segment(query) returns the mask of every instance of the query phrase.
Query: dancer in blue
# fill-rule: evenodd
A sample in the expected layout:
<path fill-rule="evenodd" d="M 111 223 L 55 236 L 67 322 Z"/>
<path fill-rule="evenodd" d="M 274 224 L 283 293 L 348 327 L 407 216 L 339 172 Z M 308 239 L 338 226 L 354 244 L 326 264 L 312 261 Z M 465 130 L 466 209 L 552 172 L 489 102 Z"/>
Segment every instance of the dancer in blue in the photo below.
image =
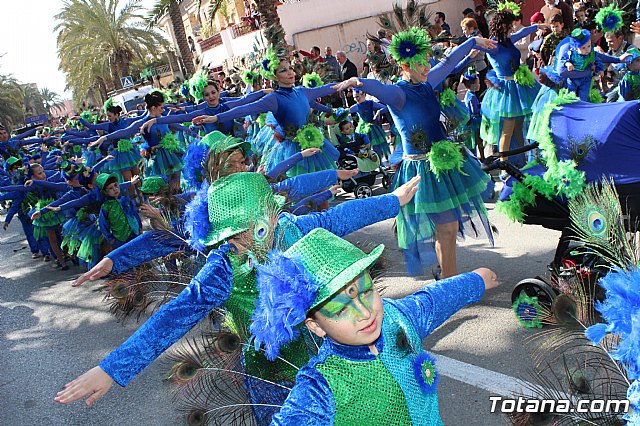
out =
<path fill-rule="evenodd" d="M 203 202 L 204 219 L 198 230 L 201 243 L 211 246 L 222 246 L 209 252 L 206 263 L 187 288 L 153 315 L 130 339 L 104 359 L 99 365 L 68 384 L 54 399 L 61 403 L 68 403 L 91 394 L 87 402 L 90 406 L 107 392 L 114 381 L 124 386 L 157 357 L 218 306 L 224 306 L 230 313 L 241 340 L 249 337 L 248 327 L 258 294 L 255 271 L 256 262 L 264 261 L 269 250 L 275 246 L 286 249 L 315 228 L 323 227 L 338 235 L 346 235 L 362 227 L 391 217 L 414 196 L 420 179 L 416 178 L 393 193 L 372 198 L 345 202 L 325 212 L 299 216 L 276 213 L 283 200 L 273 194 L 264 176 L 256 173 L 238 173 L 218 180 L 212 185 Z M 294 381 L 296 369 L 294 365 L 307 362 L 309 356 L 304 341 L 299 339 L 284 350 L 288 363 L 268 361 L 249 345 L 242 349 L 244 378 L 253 380 L 260 379 L 288 383 Z M 268 423 L 276 407 L 282 404 L 288 391 L 285 385 L 275 389 L 272 385 L 267 407 L 255 407 L 257 424 Z M 134 260 L 135 254 L 130 252 L 129 261 Z M 253 401 L 261 395 L 249 395 Z"/>
<path fill-rule="evenodd" d="M 181 131 L 186 130 L 183 126 L 162 124 L 152 125 L 148 132 L 143 135 L 148 145 L 146 149 L 148 157 L 146 175 L 169 176 L 171 186 L 178 191 L 180 184 L 180 174 L 184 164 L 177 137 L 171 130 Z M 155 91 L 144 96 L 149 115 L 134 122 L 128 127 L 101 137 L 89 146 L 99 146 L 106 141 L 110 141 L 130 137 L 134 135 L 146 121 L 161 117 L 164 111 L 164 96 L 161 92 Z"/>
<path fill-rule="evenodd" d="M 265 169 L 268 171 L 284 160 L 301 151 L 308 148 L 321 148 L 322 152 L 304 159 L 286 173 L 290 177 L 306 173 L 329 169 L 335 169 L 339 153 L 331 143 L 325 139 L 321 131 L 308 122 L 311 108 L 326 112 L 332 112 L 331 109 L 318 104 L 315 99 L 337 92 L 330 84 L 315 88 L 295 87 L 295 73 L 289 61 L 278 57 L 273 49 L 269 49 L 263 61 L 263 76 L 276 82 L 279 87 L 275 92 L 265 96 L 257 101 L 213 116 L 203 115 L 192 120 L 196 124 L 202 124 L 228 121 L 238 118 L 269 111 L 273 113 L 278 124 L 278 128 L 274 135 L 277 142 L 264 150 L 265 162 Z"/>
<path fill-rule="evenodd" d="M 520 64 L 521 55 L 519 50 L 514 46 L 515 42 L 535 32 L 545 25 L 530 25 L 511 35 L 513 22 L 516 18 L 513 11 L 506 9 L 502 9 L 495 14 L 490 25 L 491 37 L 497 41 L 497 46 L 493 49 L 487 50 L 487 57 L 493 69 L 487 76 L 492 85 L 485 94 L 481 105 L 482 116 L 481 138 L 488 144 L 498 145 L 500 152 L 510 150 L 512 137 L 518 146 L 523 146 L 532 113 L 532 106 L 540 87 L 528 67 Z"/>
<path fill-rule="evenodd" d="M 370 141 L 372 149 L 377 153 L 379 157 L 388 159 L 391 154 L 386 135 L 380 123 L 381 115 L 388 113 L 388 108 L 383 104 L 370 100 L 366 100 L 366 94 L 355 88 L 353 91 L 356 102 L 350 109 L 350 113 L 358 113 L 359 121 L 356 130 L 357 133 L 367 135 Z"/>
<path fill-rule="evenodd" d="M 402 68 L 403 80 L 393 85 L 385 85 L 375 80 L 353 78 L 335 86 L 340 90 L 358 86 L 363 92 L 373 95 L 388 107 L 402 138 L 403 161 L 396 174 L 395 188 L 420 175 L 423 181 L 415 198 L 406 206 L 402 208 L 396 220 L 399 246 L 403 249 L 409 275 L 424 275 L 426 266 L 435 263 L 431 243 L 435 241 L 435 253 L 442 269 L 442 277 L 457 275 L 456 256 L 456 236 L 467 234 L 478 236 L 484 231 L 492 241 L 491 232 L 481 194 L 486 189 L 489 178 L 481 169 L 477 160 L 452 141 L 448 140 L 439 119 L 441 110 L 433 89 L 447 77 L 456 64 L 475 47 L 493 48 L 497 42 L 478 37 L 471 38 L 452 51 L 449 55 L 430 71 L 431 40 L 425 30 L 413 27 L 394 36 L 389 50 L 396 61 Z"/>

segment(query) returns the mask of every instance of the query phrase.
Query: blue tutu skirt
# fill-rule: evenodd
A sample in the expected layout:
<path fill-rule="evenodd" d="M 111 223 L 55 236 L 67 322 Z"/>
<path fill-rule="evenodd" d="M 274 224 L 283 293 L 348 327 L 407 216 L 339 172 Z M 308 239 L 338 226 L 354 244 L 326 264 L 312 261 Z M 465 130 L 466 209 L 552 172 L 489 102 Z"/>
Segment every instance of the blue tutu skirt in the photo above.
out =
<path fill-rule="evenodd" d="M 441 106 L 441 110 L 449 122 L 452 129 L 456 129 L 464 125 L 469 121 L 470 117 L 469 111 L 463 102 L 456 98 L 453 106 Z"/>
<path fill-rule="evenodd" d="M 320 152 L 310 157 L 304 158 L 293 167 L 286 173 L 287 177 L 292 177 L 308 173 L 337 168 L 337 161 L 339 157 L 339 152 L 326 138 Z M 264 162 L 265 168 L 268 171 L 272 169 L 278 164 L 295 154 L 301 152 L 300 145 L 296 142 L 289 140 L 284 140 L 280 142 L 276 142 L 272 149 L 267 154 Z"/>
<path fill-rule="evenodd" d="M 182 152 L 178 151 L 171 151 L 161 147 L 157 147 L 154 155 L 147 161 L 146 172 L 146 176 L 168 176 L 180 172 L 184 166 L 184 163 L 182 157 Z"/>
<path fill-rule="evenodd" d="M 482 120 L 481 133 L 481 138 L 490 144 L 498 144 L 502 131 L 503 120 L 507 119 L 524 117 L 525 121 L 524 130 L 525 134 L 531 117 L 533 104 L 540 89 L 541 85 L 537 83 L 531 87 L 518 84 L 513 80 L 500 80 L 501 88 L 488 88 L 481 103 Z"/>
<path fill-rule="evenodd" d="M 460 239 L 466 236 L 477 238 L 487 237 L 493 246 L 493 238 L 482 196 L 489 184 L 491 178 L 481 170 L 480 163 L 467 150 L 461 171 L 453 170 L 443 172 L 437 177 L 430 170 L 428 160 L 403 160 L 396 173 L 393 190 L 420 174 L 422 179 L 416 194 L 410 202 L 401 208 L 396 220 L 399 247 L 404 251 L 408 272 L 411 276 L 424 275 L 426 267 L 437 262 L 433 246 L 435 239 L 436 225 L 458 221 Z"/>
<path fill-rule="evenodd" d="M 539 141 L 539 136 L 542 131 L 548 130 L 541 121 L 540 119 L 544 106 L 548 103 L 553 101 L 557 96 L 557 92 L 548 86 L 543 86 L 539 92 L 533 104 L 532 109 L 533 111 L 526 138 L 535 141 Z"/>
<path fill-rule="evenodd" d="M 96 222 L 92 222 L 81 231 L 79 235 L 81 242 L 80 246 L 78 250 L 77 257 L 86 264 L 88 269 L 90 269 L 102 259 L 100 248 L 103 238 L 103 236 Z"/>
<path fill-rule="evenodd" d="M 252 150 L 257 156 L 264 157 L 265 153 L 269 151 L 273 146 L 275 142 L 274 135 L 275 131 L 273 127 L 268 125 L 265 125 L 259 130 L 251 141 L 252 146 Z"/>
<path fill-rule="evenodd" d="M 387 140 L 386 135 L 382 127 L 378 124 L 372 123 L 370 129 L 370 131 L 367 135 L 370 140 L 371 146 L 374 150 L 379 156 L 388 158 L 391 154 L 389 144 Z"/>
<path fill-rule="evenodd" d="M 78 217 L 73 217 L 63 224 L 61 233 L 63 237 L 61 245 L 61 248 L 71 255 L 75 255 L 80 247 L 82 241 L 79 236 L 86 226 Z"/>
<path fill-rule="evenodd" d="M 129 150 L 125 151 L 120 151 L 119 149 L 115 149 L 110 153 L 115 158 L 109 162 L 109 172 L 120 172 L 130 170 L 138 166 L 139 163 L 142 158 L 137 147 L 133 145 Z"/>

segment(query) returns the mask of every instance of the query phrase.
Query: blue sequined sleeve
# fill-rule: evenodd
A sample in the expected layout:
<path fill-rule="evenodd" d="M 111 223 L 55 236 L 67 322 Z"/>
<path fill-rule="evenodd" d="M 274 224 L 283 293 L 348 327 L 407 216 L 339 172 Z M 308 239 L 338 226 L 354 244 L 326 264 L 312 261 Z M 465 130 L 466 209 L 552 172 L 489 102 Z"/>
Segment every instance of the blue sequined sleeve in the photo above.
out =
<path fill-rule="evenodd" d="M 273 418 L 271 426 L 310 426 L 314 425 L 323 426 L 334 424 L 335 408 L 335 401 L 329 385 L 324 377 L 314 368 L 307 366 L 300 369 L 296 378 L 296 383 L 290 393 L 281 409 Z"/>
<path fill-rule="evenodd" d="M 204 318 L 214 308 L 223 304 L 229 296 L 232 286 L 232 269 L 228 259 L 222 250 L 215 250 L 210 253 L 204 266 L 185 289 L 175 298 L 163 306 L 153 315 L 125 342 L 106 357 L 99 365 L 115 382 L 122 386 L 126 386 L 133 378 Z"/>
<path fill-rule="evenodd" d="M 455 313 L 466 305 L 478 302 L 482 297 L 485 290 L 484 283 L 480 275 L 474 272 L 470 272 L 431 283 L 415 293 L 402 299 L 386 301 L 396 307 L 407 317 L 414 327 L 421 339 L 429 335 Z"/>
<path fill-rule="evenodd" d="M 294 223 L 304 236 L 315 228 L 323 228 L 333 233 L 338 236 L 343 237 L 364 227 L 396 216 L 399 212 L 400 207 L 398 197 L 392 194 L 384 195 L 362 199 L 348 201 L 340 204 L 324 212 L 314 213 L 302 216 L 295 216 L 291 214 L 284 213 L 290 221 Z"/>
<path fill-rule="evenodd" d="M 289 201 L 298 201 L 305 197 L 317 193 L 337 183 L 337 170 L 326 170 L 317 172 L 305 174 L 290 178 L 278 183 L 271 185 L 274 193 L 282 192 L 287 194 Z"/>
<path fill-rule="evenodd" d="M 106 256 L 113 261 L 112 273 L 119 274 L 124 272 L 149 261 L 165 256 L 174 252 L 184 250 L 188 248 L 188 244 L 183 240 L 160 231 L 151 230 L 142 234 L 111 252 Z"/>

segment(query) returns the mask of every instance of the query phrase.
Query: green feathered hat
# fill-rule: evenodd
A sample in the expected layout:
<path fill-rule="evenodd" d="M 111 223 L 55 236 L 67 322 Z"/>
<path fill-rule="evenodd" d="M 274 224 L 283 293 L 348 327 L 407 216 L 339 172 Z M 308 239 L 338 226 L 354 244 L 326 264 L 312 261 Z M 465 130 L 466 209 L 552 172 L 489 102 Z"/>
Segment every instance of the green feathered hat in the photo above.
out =
<path fill-rule="evenodd" d="M 257 80 L 259 75 L 255 72 L 251 70 L 244 70 L 242 76 L 243 81 L 247 84 L 251 85 L 255 84 Z"/>
<path fill-rule="evenodd" d="M 303 76 L 302 81 L 302 86 L 306 87 L 307 88 L 313 88 L 322 86 L 324 83 L 322 79 L 318 73 L 314 72 L 310 73 L 308 73 Z"/>
<path fill-rule="evenodd" d="M 432 51 L 431 44 L 431 40 L 426 30 L 416 27 L 412 27 L 406 31 L 400 32 L 394 35 L 387 50 L 399 65 L 407 64 L 412 68 L 418 64 L 427 64 Z"/>
<path fill-rule="evenodd" d="M 623 19 L 623 11 L 617 8 L 613 4 L 605 7 L 601 8 L 595 17 L 595 22 L 602 28 L 603 32 L 610 32 L 612 33 L 622 28 L 624 24 Z"/>
<path fill-rule="evenodd" d="M 144 179 L 141 186 L 140 190 L 143 194 L 147 195 L 152 194 L 156 194 L 168 186 L 167 182 L 163 177 L 159 176 L 151 176 Z"/>
<path fill-rule="evenodd" d="M 197 102 L 203 99 L 203 91 L 207 84 L 208 80 L 208 74 L 203 70 L 197 72 L 190 78 L 189 83 L 189 91 L 196 101 Z"/>
<path fill-rule="evenodd" d="M 261 74 L 265 79 L 272 80 L 276 80 L 275 74 L 279 65 L 281 60 L 274 49 L 268 48 L 265 54 L 261 63 Z"/>
<path fill-rule="evenodd" d="M 210 227 L 209 233 L 202 243 L 207 246 L 215 245 L 232 236 L 251 229 L 252 223 L 263 218 L 266 211 L 277 211 L 283 206 L 286 200 L 283 196 L 275 195 L 265 176 L 259 173 L 249 172 L 231 174 L 217 180 L 209 187 L 207 194 L 207 204 Z"/>
<path fill-rule="evenodd" d="M 106 113 L 109 108 L 113 106 L 114 106 L 114 102 L 112 98 L 108 98 L 104 104 L 103 109 L 105 113 Z"/>
<path fill-rule="evenodd" d="M 213 131 L 204 136 L 201 141 L 209 147 L 209 151 L 214 154 L 218 154 L 222 152 L 237 148 L 239 147 L 243 152 L 246 157 L 251 150 L 251 144 L 241 139 L 226 135 L 219 131 Z"/>

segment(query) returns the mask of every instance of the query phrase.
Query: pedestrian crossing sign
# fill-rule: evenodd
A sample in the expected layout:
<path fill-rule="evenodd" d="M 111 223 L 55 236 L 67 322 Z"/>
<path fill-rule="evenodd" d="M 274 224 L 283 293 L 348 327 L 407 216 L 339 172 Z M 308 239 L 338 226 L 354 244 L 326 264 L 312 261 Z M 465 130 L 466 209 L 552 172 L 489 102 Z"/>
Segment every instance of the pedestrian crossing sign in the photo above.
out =
<path fill-rule="evenodd" d="M 134 86 L 134 84 L 132 76 L 121 77 L 121 82 L 123 89 L 126 89 Z"/>

